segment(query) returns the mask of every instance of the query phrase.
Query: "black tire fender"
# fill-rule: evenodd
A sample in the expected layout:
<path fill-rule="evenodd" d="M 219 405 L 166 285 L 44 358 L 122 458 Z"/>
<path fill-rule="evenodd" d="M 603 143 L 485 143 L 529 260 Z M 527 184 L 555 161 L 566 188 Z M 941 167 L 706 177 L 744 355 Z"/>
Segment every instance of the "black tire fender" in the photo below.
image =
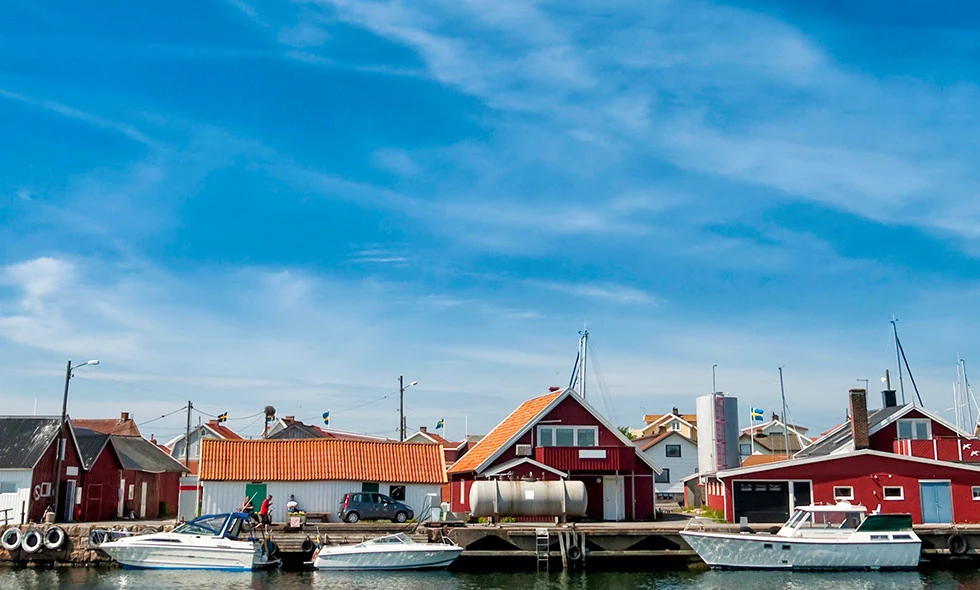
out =
<path fill-rule="evenodd" d="M 582 551 L 577 545 L 573 545 L 568 548 L 566 554 L 568 559 L 572 561 L 578 561 L 582 556 Z"/>
<path fill-rule="evenodd" d="M 965 555 L 969 550 L 969 544 L 965 536 L 958 533 L 954 533 L 947 538 L 947 545 L 951 554 L 959 556 Z"/>
<path fill-rule="evenodd" d="M 309 553 L 313 551 L 315 547 L 314 543 L 311 539 L 307 538 L 302 543 L 301 549 L 303 553 Z"/>

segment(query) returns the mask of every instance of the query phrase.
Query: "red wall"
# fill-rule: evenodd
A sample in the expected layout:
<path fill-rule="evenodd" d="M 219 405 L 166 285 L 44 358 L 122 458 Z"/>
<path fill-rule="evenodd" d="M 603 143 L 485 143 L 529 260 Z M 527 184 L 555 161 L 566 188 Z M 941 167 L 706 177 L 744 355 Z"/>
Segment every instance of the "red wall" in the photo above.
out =
<path fill-rule="evenodd" d="M 653 518 L 655 511 L 652 470 L 646 463 L 636 459 L 633 469 L 620 469 L 617 474 L 624 476 L 626 519 L 633 519 L 634 511 L 636 520 L 647 520 Z M 598 426 L 597 447 L 626 447 L 617 435 L 609 431 L 572 397 L 567 397 L 541 421 L 561 420 L 561 425 L 578 426 Z M 570 472 L 570 479 L 585 481 L 588 498 L 588 517 L 595 520 L 603 520 L 601 483 L 588 483 L 603 475 L 616 475 L 616 470 L 593 469 Z M 470 488 L 475 473 L 450 475 L 452 512 L 468 512 Z M 531 444 L 536 441 L 536 426 L 502 453 L 487 469 L 516 459 L 516 444 Z M 523 466 L 515 469 L 515 475 L 525 475 L 528 471 L 537 478 L 549 480 L 556 478 L 551 474 L 532 466 Z M 465 497 L 460 496 L 460 480 L 465 485 Z M 635 453 L 635 447 L 629 444 L 629 449 Z M 636 499 L 633 503 L 634 488 Z"/>
<path fill-rule="evenodd" d="M 852 503 L 860 503 L 872 511 L 880 504 L 883 513 L 911 513 L 914 523 L 921 523 L 922 517 L 920 498 L 919 480 L 949 480 L 951 484 L 954 521 L 958 523 L 980 523 L 980 502 L 972 500 L 972 486 L 980 484 L 980 472 L 940 465 L 909 461 L 897 458 L 862 455 L 800 465 L 726 477 L 724 481 L 726 494 L 724 502 L 727 517 L 731 522 L 733 515 L 733 481 L 810 480 L 813 484 L 813 501 L 817 503 L 834 504 L 833 486 L 853 486 L 855 497 Z M 883 500 L 882 491 L 883 486 L 903 486 L 904 500 Z M 709 493 L 709 507 L 713 498 Z M 721 502 L 716 495 L 714 502 Z"/>
<path fill-rule="evenodd" d="M 122 470 L 120 476 L 125 479 L 126 488 L 124 492 L 124 510 L 127 515 L 131 509 L 139 516 L 142 496 L 142 483 L 147 483 L 145 519 L 156 519 L 162 517 L 160 513 L 160 502 L 166 502 L 167 506 L 168 516 L 175 516 L 177 509 L 180 473 L 170 472 L 156 474 L 131 470 Z M 134 485 L 134 491 L 132 500 L 129 499 L 128 489 L 130 485 Z"/>
<path fill-rule="evenodd" d="M 92 522 L 114 519 L 117 515 L 119 476 L 121 465 L 116 457 L 107 444 L 102 451 L 90 470 L 84 474 L 82 482 L 82 512 L 79 520 Z"/>
<path fill-rule="evenodd" d="M 33 470 L 31 501 L 28 508 L 28 520 L 32 522 L 41 522 L 46 507 L 50 505 L 53 507 L 57 491 L 54 487 L 55 482 L 57 437 L 54 439 Z M 77 449 L 74 444 L 74 440 L 66 427 L 66 455 L 62 465 L 61 483 L 70 480 L 79 481 L 79 476 L 66 477 L 67 467 L 76 467 L 80 475 L 82 472 L 81 463 Z M 41 483 L 51 483 L 52 494 L 50 497 L 35 497 Z M 74 506 L 74 497 L 69 500 Z"/>

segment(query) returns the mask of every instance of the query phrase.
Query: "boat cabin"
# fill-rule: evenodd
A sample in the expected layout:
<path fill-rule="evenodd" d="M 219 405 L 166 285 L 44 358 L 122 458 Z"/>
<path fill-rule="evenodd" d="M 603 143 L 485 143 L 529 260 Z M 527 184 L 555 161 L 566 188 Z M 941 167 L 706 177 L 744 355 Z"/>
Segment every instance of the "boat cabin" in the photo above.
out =
<path fill-rule="evenodd" d="M 246 534 L 249 540 L 252 535 L 252 529 L 248 514 L 240 512 L 221 514 L 205 515 L 180 525 L 172 531 L 176 534 L 180 534 L 226 538 L 233 540 L 239 540 L 239 535 Z"/>
<path fill-rule="evenodd" d="M 866 515 L 867 509 L 861 505 L 854 505 L 847 502 L 839 502 L 832 505 L 811 505 L 799 507 L 777 533 L 778 536 L 789 537 L 836 537 L 856 532 L 892 532 L 912 529 L 911 514 L 882 514 L 874 513 Z"/>

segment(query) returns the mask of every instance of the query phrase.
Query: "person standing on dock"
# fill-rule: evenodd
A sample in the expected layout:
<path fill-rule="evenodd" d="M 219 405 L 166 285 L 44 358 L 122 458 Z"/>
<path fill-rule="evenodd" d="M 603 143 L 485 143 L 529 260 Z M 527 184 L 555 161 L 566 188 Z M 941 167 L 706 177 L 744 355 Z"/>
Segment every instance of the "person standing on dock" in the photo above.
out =
<path fill-rule="evenodd" d="M 273 496 L 270 494 L 261 502 L 259 513 L 260 523 L 266 526 L 271 525 L 271 509 Z"/>

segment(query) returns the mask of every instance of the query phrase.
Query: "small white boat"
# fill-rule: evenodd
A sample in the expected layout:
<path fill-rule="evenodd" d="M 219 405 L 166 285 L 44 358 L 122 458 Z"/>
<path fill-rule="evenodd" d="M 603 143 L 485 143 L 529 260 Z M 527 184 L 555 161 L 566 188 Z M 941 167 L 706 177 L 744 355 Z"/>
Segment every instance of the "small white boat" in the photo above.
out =
<path fill-rule="evenodd" d="M 232 513 L 230 514 L 206 515 L 185 523 L 168 532 L 129 536 L 102 544 L 98 547 L 123 566 L 134 568 L 175 569 L 252 570 L 278 565 L 279 560 L 275 558 L 276 548 L 272 541 L 254 537 L 247 513 Z"/>
<path fill-rule="evenodd" d="M 401 532 L 372 539 L 353 545 L 325 546 L 319 549 L 314 556 L 313 565 L 316 569 L 329 570 L 388 570 L 435 569 L 448 567 L 462 552 L 462 548 L 456 545 L 447 543 L 417 543 Z"/>
<path fill-rule="evenodd" d="M 679 533 L 709 567 L 737 569 L 872 569 L 914 569 L 920 561 L 921 541 L 913 531 L 911 515 L 905 514 L 866 514 L 866 507 L 843 502 L 835 505 L 814 505 L 799 507 L 776 534 L 732 533 L 686 530 Z"/>

